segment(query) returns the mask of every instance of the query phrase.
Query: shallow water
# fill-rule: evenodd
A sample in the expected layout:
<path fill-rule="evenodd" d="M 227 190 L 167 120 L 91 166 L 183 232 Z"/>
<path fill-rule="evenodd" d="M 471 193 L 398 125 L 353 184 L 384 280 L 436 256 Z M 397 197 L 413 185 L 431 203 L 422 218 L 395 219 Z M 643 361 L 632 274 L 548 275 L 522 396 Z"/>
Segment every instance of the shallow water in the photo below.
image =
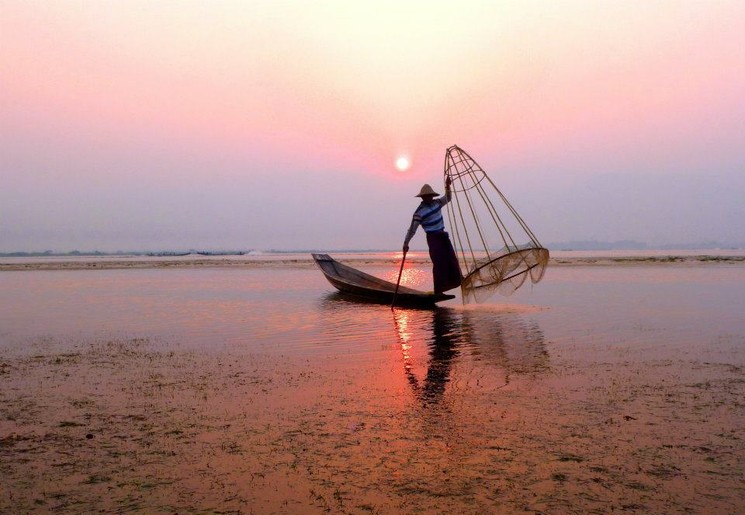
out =
<path fill-rule="evenodd" d="M 8 272 L 0 274 L 0 332 L 5 346 L 43 336 L 96 338 L 105 337 L 162 339 L 191 348 L 296 354 L 333 352 L 362 353 L 378 351 L 377 344 L 395 345 L 400 335 L 390 310 L 381 305 L 353 302 L 337 294 L 316 268 L 268 268 L 248 269 L 176 269 Z M 644 331 L 662 332 L 659 345 L 692 343 L 717 336 L 745 334 L 745 293 L 745 268 L 739 265 L 637 266 L 553 267 L 539 285 L 527 285 L 510 297 L 494 296 L 488 303 L 462 306 L 459 299 L 441 303 L 436 311 L 396 310 L 405 313 L 421 342 L 434 340 L 435 317 L 447 317 L 459 337 L 471 340 L 474 333 L 489 333 L 491 324 L 503 323 L 537 326 L 555 343 L 578 340 L 587 335 L 598 341 L 636 342 Z M 422 266 L 407 266 L 401 283 L 423 289 L 430 287 L 429 269 Z M 368 265 L 360 268 L 394 282 L 398 273 L 389 265 Z"/>
<path fill-rule="evenodd" d="M 0 501 L 0 511 L 38 507 L 83 513 L 94 509 L 168 511 L 191 510 L 288 513 L 333 511 L 355 513 L 527 511 L 693 510 L 738 511 L 745 503 L 741 462 L 745 457 L 745 294 L 745 266 L 727 264 L 550 267 L 543 282 L 487 304 L 463 307 L 457 299 L 430 310 L 398 309 L 350 301 L 335 293 L 316 268 L 290 267 L 0 272 L 0 470 L 7 480 L 0 494 L 14 493 L 17 504 Z M 404 281 L 426 290 L 430 274 L 425 266 L 409 265 Z M 388 280 L 398 274 L 389 263 L 361 267 Z"/>
<path fill-rule="evenodd" d="M 574 267 L 550 269 L 543 282 L 525 287 L 509 297 L 494 297 L 490 303 L 464 306 L 459 299 L 441 303 L 436 309 L 406 309 L 356 301 L 338 294 L 316 269 L 298 268 L 59 271 L 13 272 L 0 273 L 0 349 L 21 356 L 67 347 L 69 342 L 148 340 L 162 347 L 182 351 L 280 355 L 289 361 L 303 359 L 322 364 L 328 359 L 412 370 L 417 365 L 425 375 L 426 364 L 447 355 L 446 366 L 469 362 L 469 372 L 504 377 L 522 373 L 531 377 L 548 368 L 552 360 L 572 363 L 590 359 L 617 360 L 633 350 L 652 360 L 682 352 L 689 359 L 738 361 L 743 357 L 745 334 L 745 266 L 690 266 Z M 425 266 L 408 265 L 401 283 L 420 288 L 427 288 L 430 274 Z M 388 265 L 369 265 L 364 270 L 393 281 L 397 272 Z"/>

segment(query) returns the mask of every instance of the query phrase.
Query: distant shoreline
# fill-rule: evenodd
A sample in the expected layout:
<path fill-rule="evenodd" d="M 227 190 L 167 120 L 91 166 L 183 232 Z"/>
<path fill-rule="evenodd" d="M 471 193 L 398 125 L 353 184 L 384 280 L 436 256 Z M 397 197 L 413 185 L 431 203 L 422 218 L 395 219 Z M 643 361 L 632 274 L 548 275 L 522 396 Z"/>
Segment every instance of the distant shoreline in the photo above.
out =
<path fill-rule="evenodd" d="M 239 250 L 164 250 L 100 251 L 96 250 L 78 251 L 22 251 L 0 252 L 0 260 L 45 258 L 56 259 L 69 258 L 73 259 L 84 258 L 146 258 L 201 257 L 226 257 L 245 256 L 249 258 L 259 256 L 301 255 L 320 252 L 334 254 L 349 254 L 354 255 L 396 253 L 398 249 L 339 249 L 296 249 L 292 250 L 272 249 L 261 250 L 257 249 Z M 741 252 L 745 253 L 745 245 L 730 245 L 713 242 L 706 244 L 696 244 L 691 246 L 677 245 L 648 246 L 641 244 L 624 246 L 616 244 L 606 244 L 591 242 L 570 242 L 544 245 L 552 253 L 581 252 L 600 253 L 613 253 L 628 252 L 633 254 L 642 253 L 668 253 L 672 255 L 693 252 L 705 255 L 716 255 L 720 253 Z M 416 252 L 426 252 L 426 249 L 412 249 Z"/>
<path fill-rule="evenodd" d="M 253 269 L 264 268 L 314 268 L 315 264 L 309 254 L 305 256 L 286 258 L 276 256 L 272 259 L 257 257 L 252 258 L 243 256 L 239 259 L 188 257 L 153 259 L 118 259 L 114 256 L 94 260 L 66 259 L 60 257 L 54 261 L 12 262 L 0 263 L 0 271 L 31 271 L 92 270 L 147 269 L 239 268 Z M 629 266 L 652 265 L 656 266 L 675 265 L 745 265 L 745 255 L 727 256 L 712 254 L 690 255 L 678 255 L 672 254 L 656 256 L 606 256 L 552 257 L 548 266 Z M 358 266 L 369 266 L 396 265 L 400 264 L 400 259 L 389 257 L 354 256 L 346 255 L 343 261 Z M 407 257 L 407 262 L 414 264 L 426 264 L 430 262 L 425 252 L 417 255 Z"/>

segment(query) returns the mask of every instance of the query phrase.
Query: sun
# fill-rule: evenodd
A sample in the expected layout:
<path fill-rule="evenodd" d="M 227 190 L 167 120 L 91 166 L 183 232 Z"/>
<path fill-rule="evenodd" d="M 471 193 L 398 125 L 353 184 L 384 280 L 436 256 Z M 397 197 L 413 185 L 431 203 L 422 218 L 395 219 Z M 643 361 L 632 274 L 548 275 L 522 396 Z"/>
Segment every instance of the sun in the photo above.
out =
<path fill-rule="evenodd" d="M 408 157 L 406 156 L 399 156 L 396 160 L 395 165 L 398 171 L 403 172 L 407 170 L 410 166 L 410 161 Z"/>

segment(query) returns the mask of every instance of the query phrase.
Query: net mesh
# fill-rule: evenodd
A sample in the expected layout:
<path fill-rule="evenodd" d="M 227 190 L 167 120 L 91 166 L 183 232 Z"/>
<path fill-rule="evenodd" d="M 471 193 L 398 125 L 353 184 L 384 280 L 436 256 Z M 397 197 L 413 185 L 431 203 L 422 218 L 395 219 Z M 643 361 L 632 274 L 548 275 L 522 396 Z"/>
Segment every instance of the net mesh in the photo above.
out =
<path fill-rule="evenodd" d="M 495 293 L 509 295 L 519 288 L 529 279 L 534 284 L 543 278 L 549 258 L 549 251 L 541 245 L 533 233 L 517 212 L 475 160 L 458 146 L 451 146 L 446 153 L 444 175 L 451 180 L 452 200 L 447 204 L 450 227 L 464 276 L 461 288 L 463 302 L 483 302 Z"/>

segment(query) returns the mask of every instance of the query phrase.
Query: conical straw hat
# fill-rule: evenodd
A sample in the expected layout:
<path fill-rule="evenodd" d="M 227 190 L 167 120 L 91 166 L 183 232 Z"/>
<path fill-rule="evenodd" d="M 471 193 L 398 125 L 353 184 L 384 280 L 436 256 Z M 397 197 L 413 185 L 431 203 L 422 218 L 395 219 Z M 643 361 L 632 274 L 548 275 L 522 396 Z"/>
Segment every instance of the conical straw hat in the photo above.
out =
<path fill-rule="evenodd" d="M 424 184 L 421 189 L 419 193 L 415 196 L 417 197 L 421 197 L 433 195 L 433 196 L 437 196 L 440 194 L 435 192 L 429 184 Z"/>

